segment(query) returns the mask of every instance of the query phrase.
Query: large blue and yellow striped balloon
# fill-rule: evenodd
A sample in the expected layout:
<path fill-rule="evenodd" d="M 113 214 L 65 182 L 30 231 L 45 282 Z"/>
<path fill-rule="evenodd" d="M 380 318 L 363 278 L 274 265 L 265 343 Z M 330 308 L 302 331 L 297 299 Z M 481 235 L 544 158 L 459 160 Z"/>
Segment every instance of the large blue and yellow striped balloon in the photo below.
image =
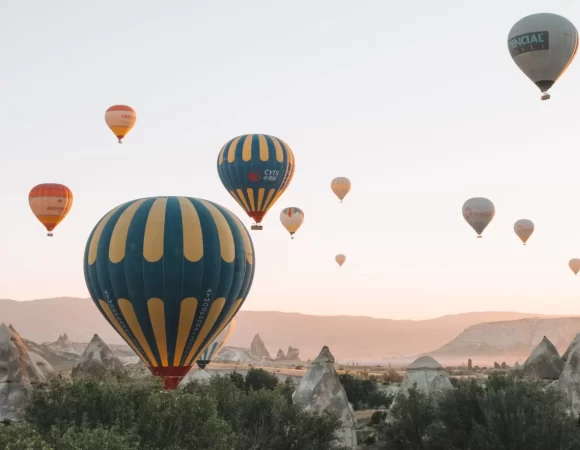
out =
<path fill-rule="evenodd" d="M 237 217 L 224 207 L 205 200 L 185 197 L 155 197 L 134 200 L 114 208 L 99 221 L 89 236 L 84 255 L 84 271 L 87 287 L 97 308 L 150 369 L 152 373 L 164 378 L 166 388 L 175 388 L 196 361 L 207 345 L 215 339 L 234 317 L 246 298 L 252 284 L 255 266 L 254 247 L 248 231 Z"/>
<path fill-rule="evenodd" d="M 256 224 L 260 223 L 268 211 L 288 187 L 294 174 L 295 164 L 293 152 L 285 142 L 273 136 L 261 134 L 249 134 L 236 137 L 225 144 L 219 154 L 217 164 L 218 174 L 225 188 L 251 218 L 253 218 Z M 260 225 L 253 225 L 251 229 L 261 229 Z"/>

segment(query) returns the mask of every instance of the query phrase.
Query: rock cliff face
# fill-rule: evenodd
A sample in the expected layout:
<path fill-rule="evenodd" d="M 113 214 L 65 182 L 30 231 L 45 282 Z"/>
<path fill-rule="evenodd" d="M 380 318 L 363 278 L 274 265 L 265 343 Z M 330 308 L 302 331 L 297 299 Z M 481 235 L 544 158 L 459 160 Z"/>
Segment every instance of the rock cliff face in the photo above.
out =
<path fill-rule="evenodd" d="M 256 334 L 251 344 L 250 351 L 251 355 L 259 359 L 266 359 L 270 360 L 272 359 L 265 345 L 259 335 L 260 334 Z"/>
<path fill-rule="evenodd" d="M 580 346 L 580 333 L 577 333 L 576 335 L 562 356 L 562 361 L 566 362 L 571 354 L 575 349 L 576 347 Z"/>
<path fill-rule="evenodd" d="M 286 359 L 286 355 L 285 355 L 283 350 L 281 349 L 279 349 L 276 356 L 275 360 L 278 361 L 284 360 Z"/>
<path fill-rule="evenodd" d="M 26 347 L 20 335 L 14 330 L 2 323 L 0 326 L 0 420 L 19 420 L 24 406 L 31 392 L 34 385 L 39 382 L 45 381 L 45 376 L 33 362 L 30 358 Z"/>
<path fill-rule="evenodd" d="M 334 364 L 335 360 L 328 347 L 324 346 L 316 359 L 312 362 L 312 366 L 305 374 L 292 397 L 294 403 L 308 410 L 319 412 L 328 411 L 334 413 L 341 419 L 343 426 L 339 433 L 341 445 L 347 448 L 355 448 L 357 444 L 355 428 L 356 420 L 353 410 L 349 403 L 344 389 L 335 370 Z"/>
<path fill-rule="evenodd" d="M 549 380 L 557 380 L 562 373 L 564 366 L 564 362 L 561 358 L 555 346 L 544 336 L 542 340 L 532 352 L 526 361 L 523 366 L 523 372 L 524 376 Z"/>
<path fill-rule="evenodd" d="M 427 354 L 443 359 L 454 356 L 476 358 L 489 355 L 502 355 L 502 359 L 509 363 L 514 362 L 519 357 L 526 357 L 540 343 L 545 335 L 552 342 L 559 351 L 564 351 L 570 342 L 580 330 L 580 318 L 565 318 L 545 319 L 533 318 L 510 321 L 484 323 L 472 326 L 468 328 L 447 344 Z"/>
<path fill-rule="evenodd" d="M 80 360 L 72 370 L 72 378 L 96 377 L 97 378 L 109 376 L 116 376 L 125 374 L 125 368 L 118 358 L 114 354 L 107 344 L 101 340 L 99 336 L 95 334 L 81 356 Z"/>

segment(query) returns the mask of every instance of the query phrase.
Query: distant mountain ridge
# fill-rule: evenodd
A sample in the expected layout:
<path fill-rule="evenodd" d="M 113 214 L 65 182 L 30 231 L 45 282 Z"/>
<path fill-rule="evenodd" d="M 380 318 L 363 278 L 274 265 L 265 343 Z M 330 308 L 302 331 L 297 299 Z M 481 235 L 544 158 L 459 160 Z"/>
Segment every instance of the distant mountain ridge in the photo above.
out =
<path fill-rule="evenodd" d="M 443 346 L 471 326 L 485 322 L 509 321 L 527 318 L 555 318 L 564 316 L 549 316 L 530 313 L 506 312 L 477 312 L 445 316 L 427 320 L 397 320 L 355 316 L 322 316 L 266 311 L 242 311 L 237 314 L 237 326 L 227 346 L 248 348 L 254 336 L 259 333 L 270 353 L 275 355 L 280 348 L 284 349 L 291 345 L 299 349 L 303 361 L 315 357 L 324 345 L 328 345 L 339 360 L 380 360 L 396 355 L 413 355 Z M 100 314 L 90 299 L 62 297 L 58 298 L 24 301 L 0 300 L 0 321 L 13 324 L 23 336 L 36 342 L 53 342 L 65 332 L 72 342 L 89 342 L 93 335 L 97 334 L 108 344 L 123 344 L 124 342 Z"/>

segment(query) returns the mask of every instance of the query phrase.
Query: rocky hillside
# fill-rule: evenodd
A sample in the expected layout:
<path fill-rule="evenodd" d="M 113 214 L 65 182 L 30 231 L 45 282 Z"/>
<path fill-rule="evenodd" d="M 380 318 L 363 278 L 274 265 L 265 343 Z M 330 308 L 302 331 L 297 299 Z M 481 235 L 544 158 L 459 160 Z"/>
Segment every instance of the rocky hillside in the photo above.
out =
<path fill-rule="evenodd" d="M 545 335 L 555 346 L 560 353 L 564 352 L 569 344 L 580 330 L 580 317 L 567 318 L 545 319 L 535 318 L 479 324 L 468 328 L 451 341 L 436 350 L 426 353 L 450 364 L 471 358 L 475 364 L 484 361 L 502 360 L 508 363 L 521 362 L 525 360 L 530 353 L 542 340 Z"/>
<path fill-rule="evenodd" d="M 512 312 L 484 312 L 460 314 L 419 321 L 380 319 L 351 316 L 318 316 L 293 313 L 248 311 L 241 311 L 237 316 L 237 326 L 227 345 L 245 348 L 258 332 L 266 344 L 268 353 L 273 356 L 280 350 L 292 345 L 300 349 L 300 355 L 303 360 L 314 358 L 325 344 L 330 346 L 339 360 L 378 361 L 396 355 L 413 355 L 444 345 L 468 327 L 480 323 L 534 317 L 538 315 Z M 98 312 L 90 299 L 74 298 L 56 298 L 52 299 L 25 301 L 0 300 L 0 317 L 8 323 L 12 323 L 22 335 L 35 342 L 47 342 L 65 331 L 72 342 L 88 342 L 95 333 L 112 347 L 124 343 L 115 331 Z M 80 354 L 84 347 L 75 351 Z M 62 347 L 61 351 L 70 351 Z"/>

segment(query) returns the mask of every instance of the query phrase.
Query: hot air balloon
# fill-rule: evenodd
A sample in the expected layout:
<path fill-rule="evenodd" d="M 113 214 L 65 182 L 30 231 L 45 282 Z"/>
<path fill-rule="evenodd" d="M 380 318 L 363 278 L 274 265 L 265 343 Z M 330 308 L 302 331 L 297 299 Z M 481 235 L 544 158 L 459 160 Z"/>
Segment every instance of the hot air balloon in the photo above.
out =
<path fill-rule="evenodd" d="M 304 221 L 304 215 L 303 211 L 299 208 L 295 207 L 289 207 L 283 209 L 280 214 L 280 220 L 283 226 L 287 229 L 291 236 L 291 239 L 294 239 L 294 233 L 300 228 Z"/>
<path fill-rule="evenodd" d="M 52 232 L 61 221 L 66 217 L 72 206 L 73 200 L 73 195 L 71 191 L 68 187 L 61 184 L 53 183 L 40 184 L 32 188 L 29 194 L 29 204 L 32 211 L 37 218 L 45 227 L 48 232 L 46 236 L 53 237 Z"/>
<path fill-rule="evenodd" d="M 576 56 L 578 44 L 578 33 L 574 25 L 567 19 L 557 14 L 545 13 L 539 13 L 526 16 L 516 23 L 509 32 L 508 39 L 508 48 L 512 58 L 525 75 L 539 88 L 542 93 L 541 99 L 546 100 L 550 98 L 548 91 L 569 66 Z"/>
<path fill-rule="evenodd" d="M 105 116 L 105 120 L 107 125 L 118 139 L 118 143 L 122 144 L 122 139 L 128 134 L 135 124 L 136 120 L 136 113 L 134 109 L 125 105 L 114 105 L 107 109 Z"/>
<path fill-rule="evenodd" d="M 517 235 L 522 241 L 525 246 L 527 241 L 532 234 L 534 230 L 534 225 L 532 221 L 525 219 L 521 219 L 516 221 L 514 225 L 514 230 Z"/>
<path fill-rule="evenodd" d="M 97 308 L 142 360 L 154 375 L 162 377 L 167 390 L 175 388 L 197 360 L 207 345 L 213 341 L 232 320 L 248 295 L 254 276 L 255 260 L 253 244 L 248 231 L 237 217 L 226 208 L 206 200 L 184 197 L 153 197 L 130 201 L 111 210 L 96 225 L 89 236 L 84 253 L 84 276 L 90 295 Z"/>
<path fill-rule="evenodd" d="M 268 211 L 287 188 L 291 181 L 294 173 L 295 165 L 293 152 L 285 142 L 273 136 L 261 134 L 250 134 L 236 137 L 225 144 L 219 154 L 217 164 L 218 174 L 225 188 L 244 210 L 256 222 L 252 225 L 251 230 L 262 230 L 261 222 Z"/>
<path fill-rule="evenodd" d="M 335 195 L 340 199 L 341 203 L 345 197 L 349 192 L 351 188 L 351 183 L 349 179 L 345 177 L 338 177 L 333 179 L 331 183 L 331 188 Z"/>
<path fill-rule="evenodd" d="M 576 276 L 580 270 L 580 259 L 574 258 L 569 261 L 569 266 L 570 268 L 574 273 Z"/>
<path fill-rule="evenodd" d="M 335 258 L 336 262 L 339 264 L 340 268 L 344 263 L 346 259 L 346 256 L 342 254 L 337 254 Z"/>
<path fill-rule="evenodd" d="M 476 197 L 467 200 L 463 206 L 463 216 L 470 226 L 475 230 L 478 235 L 477 237 L 481 239 L 481 234 L 491 221 L 495 214 L 495 208 L 492 202 L 485 198 Z"/>
<path fill-rule="evenodd" d="M 201 354 L 197 362 L 198 367 L 203 370 L 219 352 L 222 347 L 226 343 L 233 332 L 235 328 L 236 319 L 234 318 L 221 332 L 205 349 Z"/>

